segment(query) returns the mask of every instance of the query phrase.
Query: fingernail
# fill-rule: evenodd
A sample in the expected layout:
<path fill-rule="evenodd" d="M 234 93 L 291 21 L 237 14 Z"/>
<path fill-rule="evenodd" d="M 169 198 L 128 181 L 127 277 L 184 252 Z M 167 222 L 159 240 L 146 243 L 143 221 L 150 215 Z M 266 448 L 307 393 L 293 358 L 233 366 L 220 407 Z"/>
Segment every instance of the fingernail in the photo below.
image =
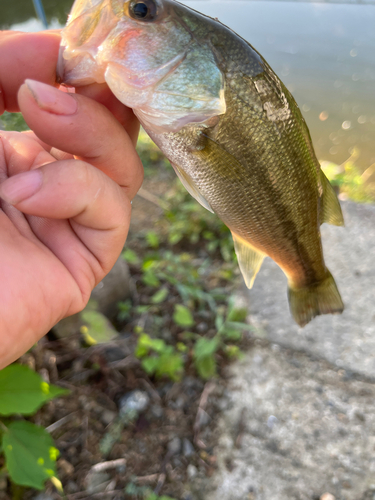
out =
<path fill-rule="evenodd" d="M 78 110 L 77 102 L 71 95 L 46 84 L 33 80 L 28 79 L 24 81 L 36 102 L 41 109 L 57 115 L 72 115 Z"/>
<path fill-rule="evenodd" d="M 0 197 L 5 201 L 12 205 L 15 205 L 29 198 L 37 192 L 38 192 L 42 185 L 43 181 L 42 172 L 38 169 L 18 174 L 9 178 L 0 185 Z"/>

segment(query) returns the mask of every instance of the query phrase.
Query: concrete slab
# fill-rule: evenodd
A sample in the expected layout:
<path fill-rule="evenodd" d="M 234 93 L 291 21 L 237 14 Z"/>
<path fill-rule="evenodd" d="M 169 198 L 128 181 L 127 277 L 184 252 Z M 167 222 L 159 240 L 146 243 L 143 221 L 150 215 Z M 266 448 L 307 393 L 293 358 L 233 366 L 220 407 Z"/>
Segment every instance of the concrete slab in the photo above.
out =
<path fill-rule="evenodd" d="M 286 294 L 287 283 L 284 274 L 272 260 L 266 259 L 251 291 L 248 292 L 251 318 L 254 324 L 261 328 L 268 339 L 279 344 L 303 350 L 326 359 L 340 367 L 375 378 L 375 205 L 360 205 L 350 202 L 342 203 L 346 228 L 335 227 L 324 224 L 322 228 L 322 238 L 326 263 L 334 276 L 341 292 L 346 308 L 342 315 L 334 316 L 329 315 L 316 318 L 302 330 L 294 323 L 290 315 Z"/>
<path fill-rule="evenodd" d="M 250 301 L 250 315 L 256 330 L 255 346 L 246 354 L 245 359 L 230 368 L 231 378 L 219 423 L 219 444 L 215 452 L 219 469 L 208 482 L 197 479 L 194 499 L 218 500 L 375 500 L 375 226 L 375 207 L 346 202 L 342 205 L 347 227 L 341 228 L 323 225 L 322 232 L 326 262 L 336 279 L 347 308 L 342 316 L 321 316 L 303 329 L 299 328 L 290 316 L 286 295 L 286 279 L 281 270 L 269 259 L 264 264 L 253 289 L 245 292 L 246 302 Z"/>
<path fill-rule="evenodd" d="M 375 386 L 367 381 L 352 379 L 344 370 L 335 368 L 324 361 L 310 359 L 306 354 L 274 346 L 258 345 L 248 353 L 247 358 L 232 368 L 232 378 L 227 396 L 228 408 L 221 419 L 219 427 L 220 437 L 217 452 L 219 469 L 198 498 L 209 500 L 318 500 L 328 492 L 336 500 L 375 500 Z"/>

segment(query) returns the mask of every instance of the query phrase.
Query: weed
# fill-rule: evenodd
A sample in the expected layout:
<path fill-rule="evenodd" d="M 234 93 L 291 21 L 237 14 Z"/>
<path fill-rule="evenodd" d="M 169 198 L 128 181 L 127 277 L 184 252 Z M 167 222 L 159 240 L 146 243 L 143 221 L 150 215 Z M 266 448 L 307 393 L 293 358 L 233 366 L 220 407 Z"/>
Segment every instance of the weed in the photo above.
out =
<path fill-rule="evenodd" d="M 3 418 L 0 422 L 0 449 L 5 459 L 5 470 L 14 484 L 23 486 L 27 486 L 42 490 L 46 480 L 50 480 L 62 492 L 61 482 L 57 479 L 56 462 L 60 452 L 55 448 L 53 440 L 48 432 L 43 428 L 25 420 L 20 420 L 19 415 L 32 415 L 45 403 L 54 398 L 68 393 L 68 391 L 47 383 L 36 373 L 26 366 L 13 364 L 0 371 L 0 414 Z"/>
<path fill-rule="evenodd" d="M 140 500 L 176 500 L 166 495 L 159 496 L 147 487 L 141 486 L 136 485 L 134 482 L 130 482 L 125 488 L 125 492 L 130 498 Z"/>
<path fill-rule="evenodd" d="M 342 164 L 338 165 L 331 162 L 323 162 L 322 165 L 323 170 L 332 184 L 340 194 L 340 199 L 350 199 L 357 202 L 365 202 L 370 203 L 375 201 L 375 183 L 371 181 L 372 174 L 375 172 L 375 164 L 371 165 L 362 174 L 356 165 L 356 161 L 360 154 L 358 148 L 353 148 L 351 156 Z"/>
<path fill-rule="evenodd" d="M 218 217 L 205 209 L 194 200 L 181 185 L 180 181 L 176 180 L 173 186 L 166 195 L 166 200 L 170 209 L 165 211 L 164 218 L 158 223 L 166 232 L 169 245 L 174 246 L 179 244 L 186 246 L 187 244 L 193 246 L 202 245 L 207 253 L 212 256 L 219 252 L 220 256 L 227 262 L 231 262 L 235 257 L 233 244 L 231 235 L 229 230 Z"/>
<path fill-rule="evenodd" d="M 29 128 L 26 123 L 21 113 L 14 113 L 4 112 L 2 116 L 1 114 L 0 121 L 2 123 L 6 131 L 22 131 L 29 130 Z"/>
<path fill-rule="evenodd" d="M 245 323 L 247 310 L 236 308 L 232 299 L 228 298 L 228 292 L 232 287 L 232 279 L 236 265 L 233 261 L 222 266 L 233 270 L 227 274 L 230 278 L 223 277 L 222 271 L 214 266 L 211 258 L 205 257 L 198 259 L 195 255 L 188 253 L 175 253 L 171 250 L 163 248 L 153 251 L 153 243 L 146 238 L 143 242 L 149 248 L 144 249 L 143 263 L 139 258 L 141 252 L 137 252 L 138 260 L 133 259 L 135 252 L 126 250 L 122 256 L 129 262 L 133 276 L 137 283 L 138 292 L 142 297 L 142 305 L 135 306 L 131 311 L 129 303 L 120 305 L 120 316 L 124 317 L 124 309 L 131 327 L 138 337 L 135 354 L 141 361 L 142 367 L 149 375 L 159 377 L 165 376 L 173 380 L 180 380 L 182 376 L 189 366 L 194 366 L 199 376 L 206 380 L 217 374 L 217 362 L 216 358 L 219 353 L 229 358 L 239 356 L 239 349 L 233 344 L 242 340 L 243 332 L 251 327 Z M 202 336 L 200 332 L 207 323 L 208 334 Z M 167 243 L 160 237 L 161 244 L 165 247 Z"/>
<path fill-rule="evenodd" d="M 182 354 L 178 352 L 171 346 L 166 344 L 164 340 L 152 338 L 147 334 L 143 332 L 140 332 L 135 355 L 142 360 L 142 366 L 148 375 L 155 375 L 158 377 L 166 376 L 175 381 L 179 381 L 183 373 L 184 360 Z"/>

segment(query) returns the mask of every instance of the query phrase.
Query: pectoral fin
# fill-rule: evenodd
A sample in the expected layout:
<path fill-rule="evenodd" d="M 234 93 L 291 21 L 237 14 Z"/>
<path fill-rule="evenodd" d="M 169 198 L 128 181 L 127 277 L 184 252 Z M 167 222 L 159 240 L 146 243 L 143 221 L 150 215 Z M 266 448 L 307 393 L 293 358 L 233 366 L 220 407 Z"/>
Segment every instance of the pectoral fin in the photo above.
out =
<path fill-rule="evenodd" d="M 193 197 L 205 208 L 211 212 L 214 213 L 210 205 L 201 193 L 196 185 L 189 175 L 183 170 L 175 164 L 172 165 L 177 175 L 185 188 L 189 193 Z"/>
<path fill-rule="evenodd" d="M 344 221 L 342 213 L 340 204 L 336 194 L 333 188 L 322 170 L 320 170 L 320 177 L 323 193 L 321 202 L 320 223 L 323 224 L 324 222 L 333 225 L 340 226 L 344 226 Z"/>
<path fill-rule="evenodd" d="M 248 288 L 252 288 L 255 278 L 262 264 L 265 255 L 257 250 L 247 242 L 234 233 L 232 232 L 233 241 L 241 272 L 244 278 L 245 283 Z"/>

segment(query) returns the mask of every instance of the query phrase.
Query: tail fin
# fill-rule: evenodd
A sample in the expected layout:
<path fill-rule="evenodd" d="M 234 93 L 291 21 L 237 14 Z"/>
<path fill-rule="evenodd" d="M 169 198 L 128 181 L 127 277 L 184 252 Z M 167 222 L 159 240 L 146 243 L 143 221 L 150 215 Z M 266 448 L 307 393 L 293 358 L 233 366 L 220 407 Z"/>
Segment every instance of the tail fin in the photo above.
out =
<path fill-rule="evenodd" d="M 344 305 L 334 279 L 327 269 L 327 277 L 322 281 L 309 287 L 303 288 L 299 288 L 288 287 L 288 295 L 290 310 L 296 322 L 302 327 L 318 315 L 325 314 L 332 314 L 341 313 L 344 309 Z"/>

